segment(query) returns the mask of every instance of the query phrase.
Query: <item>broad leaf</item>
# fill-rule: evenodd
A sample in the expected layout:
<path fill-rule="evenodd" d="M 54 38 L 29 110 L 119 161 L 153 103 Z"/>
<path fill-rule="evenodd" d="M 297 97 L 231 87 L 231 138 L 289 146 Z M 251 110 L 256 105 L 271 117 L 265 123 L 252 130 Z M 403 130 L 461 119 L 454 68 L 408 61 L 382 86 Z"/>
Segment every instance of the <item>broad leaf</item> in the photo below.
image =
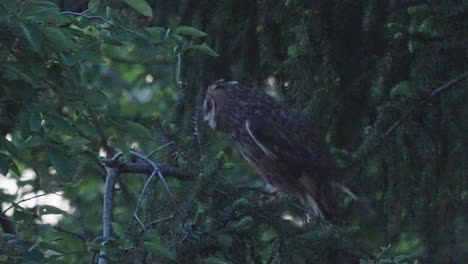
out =
<path fill-rule="evenodd" d="M 0 174 L 7 175 L 8 172 L 11 166 L 12 162 L 11 158 L 7 155 L 2 153 L 0 153 Z"/>
<path fill-rule="evenodd" d="M 77 130 L 70 125 L 66 120 L 56 115 L 47 115 L 45 118 L 47 122 L 48 122 L 54 126 L 56 128 L 62 132 L 72 136 L 77 134 Z"/>
<path fill-rule="evenodd" d="M 29 127 L 31 131 L 35 132 L 39 132 L 41 129 L 41 125 L 42 119 L 40 113 L 36 112 L 34 112 L 30 115 L 29 122 Z"/>
<path fill-rule="evenodd" d="M 192 36 L 199 37 L 204 37 L 208 35 L 204 32 L 193 27 L 185 26 L 181 26 L 177 28 L 176 29 L 176 34 Z"/>
<path fill-rule="evenodd" d="M 125 232 L 122 226 L 119 224 L 115 222 L 112 222 L 112 226 L 114 231 L 120 239 L 121 238 L 125 238 Z"/>
<path fill-rule="evenodd" d="M 63 32 L 60 28 L 56 27 L 46 27 L 43 32 L 43 33 L 48 40 L 50 45 L 59 51 L 67 50 L 71 49 L 75 47 L 75 43 L 71 40 L 72 39 Z"/>
<path fill-rule="evenodd" d="M 224 259 L 215 257 L 208 257 L 210 258 L 205 258 L 204 260 L 204 264 L 229 264 L 233 262 L 230 262 Z"/>
<path fill-rule="evenodd" d="M 59 175 L 64 176 L 70 175 L 72 174 L 67 160 L 63 152 L 57 151 L 51 151 L 49 154 L 49 159 L 52 165 L 56 170 Z"/>
<path fill-rule="evenodd" d="M 54 206 L 50 205 L 42 205 L 41 207 L 40 205 L 39 212 L 38 210 L 39 215 L 59 214 L 63 214 L 66 213 L 66 212 Z"/>
<path fill-rule="evenodd" d="M 145 127 L 135 122 L 126 120 L 122 123 L 124 124 L 119 126 L 128 133 L 133 138 L 139 138 L 148 139 L 148 140 L 152 139 L 152 135 L 150 131 Z"/>
<path fill-rule="evenodd" d="M 22 24 L 20 24 L 21 28 L 26 39 L 36 53 L 39 53 L 41 49 L 41 45 L 42 37 L 41 33 L 37 26 L 33 25 L 24 26 L 26 25 Z"/>
<path fill-rule="evenodd" d="M 143 243 L 143 247 L 148 251 L 159 257 L 163 258 L 163 259 L 175 261 L 176 260 L 173 255 L 171 251 L 159 242 L 153 241 L 151 242 L 145 242 Z"/>
<path fill-rule="evenodd" d="M 200 45 L 192 45 L 191 48 L 194 49 L 199 50 L 204 53 L 208 55 L 216 57 L 217 56 L 219 56 L 219 54 L 212 49 L 205 43 L 204 43 Z"/>
<path fill-rule="evenodd" d="M 145 16 L 152 17 L 153 17 L 152 10 L 150 6 L 146 1 L 142 0 L 124 0 L 125 4 L 126 3 L 131 7 L 140 13 Z"/>

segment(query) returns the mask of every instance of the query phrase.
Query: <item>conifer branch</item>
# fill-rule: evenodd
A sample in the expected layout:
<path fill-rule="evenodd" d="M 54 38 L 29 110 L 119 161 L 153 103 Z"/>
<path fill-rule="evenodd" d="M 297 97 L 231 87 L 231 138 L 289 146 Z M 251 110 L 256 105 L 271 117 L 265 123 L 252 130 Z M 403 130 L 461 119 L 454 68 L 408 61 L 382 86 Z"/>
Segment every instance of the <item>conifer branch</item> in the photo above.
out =
<path fill-rule="evenodd" d="M 389 127 L 383 135 L 379 137 L 373 137 L 371 142 L 372 146 L 370 146 L 368 150 L 358 156 L 350 165 L 346 166 L 347 168 L 351 168 L 359 164 L 359 161 L 367 157 L 377 149 L 391 133 L 393 133 L 396 129 L 401 124 L 414 113 L 433 98 L 438 95 L 446 91 L 453 86 L 468 77 L 468 71 L 466 71 L 456 78 L 451 80 L 447 82 L 443 85 L 439 87 L 434 89 L 424 98 L 418 103 L 409 110 L 399 119 Z"/>
<path fill-rule="evenodd" d="M 458 77 L 433 90 L 423 99 L 417 104 L 414 106 L 407 112 L 398 120 L 385 132 L 381 138 L 382 140 L 389 136 L 401 123 L 415 112 L 421 107 L 427 103 L 434 97 L 439 94 L 445 91 L 457 83 L 468 77 L 468 71 L 466 71 Z"/>

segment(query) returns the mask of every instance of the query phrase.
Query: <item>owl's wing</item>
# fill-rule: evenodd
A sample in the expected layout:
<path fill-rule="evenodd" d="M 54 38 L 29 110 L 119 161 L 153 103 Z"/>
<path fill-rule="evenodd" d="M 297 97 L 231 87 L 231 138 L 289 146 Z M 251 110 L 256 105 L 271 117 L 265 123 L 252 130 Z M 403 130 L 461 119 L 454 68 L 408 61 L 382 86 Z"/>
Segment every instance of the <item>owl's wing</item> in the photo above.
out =
<path fill-rule="evenodd" d="M 304 203 L 308 204 L 314 215 L 330 217 L 338 215 L 337 201 L 331 187 L 336 187 L 353 198 L 357 197 L 350 190 L 340 183 L 342 175 L 335 161 L 327 147 L 315 133 L 305 127 L 305 121 L 285 114 L 280 111 L 276 111 L 270 118 L 265 118 L 260 115 L 255 114 L 248 118 L 245 124 L 245 127 L 250 137 L 266 156 L 279 164 L 287 165 L 287 170 L 278 172 L 285 174 L 283 180 L 288 181 L 293 180 L 297 186 L 302 186 L 308 193 L 298 193 Z"/>
<path fill-rule="evenodd" d="M 265 154 L 268 158 L 284 162 L 292 167 L 299 169 L 309 169 L 320 170 L 326 167 L 328 162 L 325 151 L 324 147 L 316 142 L 316 138 L 303 129 L 298 129 L 296 124 L 292 123 L 285 117 L 281 118 L 281 115 L 268 119 L 254 113 L 245 123 L 245 127 L 250 137 Z"/>

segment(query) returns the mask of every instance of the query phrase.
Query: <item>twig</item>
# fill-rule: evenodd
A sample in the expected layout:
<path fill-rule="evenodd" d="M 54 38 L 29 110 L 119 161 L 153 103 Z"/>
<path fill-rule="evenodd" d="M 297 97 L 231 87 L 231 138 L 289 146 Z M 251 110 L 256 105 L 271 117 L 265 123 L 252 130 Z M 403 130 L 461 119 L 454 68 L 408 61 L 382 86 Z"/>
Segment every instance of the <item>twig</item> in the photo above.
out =
<path fill-rule="evenodd" d="M 127 28 L 121 25 L 115 24 L 111 21 L 101 16 L 93 16 L 85 14 L 90 10 L 85 10 L 87 11 L 82 12 L 64 11 L 59 13 L 62 15 L 68 15 L 82 17 L 88 19 L 93 19 L 100 20 L 106 23 L 111 26 L 116 27 L 133 34 L 137 36 L 144 37 L 146 37 L 145 36 L 137 32 Z"/>
<path fill-rule="evenodd" d="M 167 221 L 168 220 L 173 219 L 175 217 L 175 213 L 171 213 L 170 215 L 164 218 L 159 219 L 151 222 L 151 223 L 148 224 L 148 228 L 149 227 L 156 224 Z"/>
<path fill-rule="evenodd" d="M 129 153 L 140 158 L 149 163 L 153 167 L 154 171 L 152 174 L 156 173 L 159 177 L 174 206 L 178 208 L 177 204 L 175 201 L 174 197 L 167 184 L 160 170 L 158 165 L 156 163 L 145 156 L 137 152 L 133 151 L 129 151 Z M 149 184 L 151 177 L 152 176 L 150 176 L 142 191 L 142 193 L 140 197 L 143 196 L 146 190 L 145 188 L 146 186 L 146 189 Z M 139 201 L 140 203 L 140 198 Z"/>
<path fill-rule="evenodd" d="M 153 171 L 145 183 L 140 195 L 136 206 L 133 215 L 134 219 L 138 220 L 137 221 L 143 228 L 144 230 L 145 226 L 143 222 L 142 222 L 138 216 L 138 211 L 141 205 L 148 187 L 151 182 L 158 171 L 154 170 Z"/>
<path fill-rule="evenodd" d="M 150 157 L 160 150 L 174 143 L 175 142 L 169 142 L 165 144 L 152 151 L 148 154 L 145 156 L 149 158 Z"/>
<path fill-rule="evenodd" d="M 116 179 L 120 173 L 119 168 L 109 168 L 108 171 L 105 184 L 105 190 L 103 202 L 103 236 L 104 240 L 102 243 L 103 246 L 111 236 L 111 222 L 112 218 L 113 200 L 113 191 Z M 99 264 L 106 264 L 107 260 L 104 258 L 99 257 Z M 105 256 L 107 251 L 103 249 L 100 252 L 100 256 Z"/>
<path fill-rule="evenodd" d="M 55 226 L 52 228 L 60 232 L 64 233 L 69 234 L 78 238 L 83 241 L 86 241 L 86 236 L 79 233 L 67 230 L 60 227 Z"/>
<path fill-rule="evenodd" d="M 12 202 L 12 205 L 7 208 L 0 213 L 0 215 L 2 215 L 6 213 L 8 211 L 14 207 L 14 204 L 18 205 L 19 204 L 23 202 L 38 198 L 44 196 L 51 194 L 56 194 L 54 195 L 62 196 L 54 192 L 52 193 L 47 193 L 36 195 L 32 197 L 20 200 L 21 201 L 15 202 L 17 203 Z"/>
<path fill-rule="evenodd" d="M 118 167 L 122 173 L 142 173 L 151 174 L 154 169 L 151 164 L 139 162 L 129 162 L 121 163 L 117 160 L 110 159 L 106 159 L 101 161 L 105 166 L 110 168 L 113 167 Z M 162 174 L 167 176 L 171 176 L 183 181 L 195 179 L 195 174 L 183 169 L 176 167 L 166 165 L 162 164 L 158 164 L 159 169 Z"/>
<path fill-rule="evenodd" d="M 152 169 L 150 173 L 151 173 L 144 185 L 138 200 L 134 213 L 134 219 L 136 219 L 140 225 L 144 226 L 143 222 L 139 219 L 138 215 L 138 211 L 149 186 L 155 176 L 158 175 L 175 208 L 178 210 L 178 206 L 171 191 L 170 191 L 169 187 L 162 174 L 159 166 L 155 162 L 148 158 L 144 155 L 134 151 L 129 151 L 130 154 L 139 158 L 145 161 L 150 167 Z M 110 159 L 102 161 L 104 164 L 110 168 L 116 169 L 121 173 L 122 164 L 119 164 L 119 159 L 123 154 L 122 152 L 118 152 Z M 133 170 L 129 172 L 149 172 L 147 167 L 139 167 L 135 166 L 134 169 L 138 168 L 138 170 Z M 141 165 L 141 163 L 138 164 Z"/>
<path fill-rule="evenodd" d="M 276 196 L 277 194 L 277 192 L 273 191 L 271 192 L 260 187 L 244 186 L 236 186 L 238 187 L 234 187 L 238 190 L 246 190 L 258 192 L 265 195 L 272 196 Z"/>

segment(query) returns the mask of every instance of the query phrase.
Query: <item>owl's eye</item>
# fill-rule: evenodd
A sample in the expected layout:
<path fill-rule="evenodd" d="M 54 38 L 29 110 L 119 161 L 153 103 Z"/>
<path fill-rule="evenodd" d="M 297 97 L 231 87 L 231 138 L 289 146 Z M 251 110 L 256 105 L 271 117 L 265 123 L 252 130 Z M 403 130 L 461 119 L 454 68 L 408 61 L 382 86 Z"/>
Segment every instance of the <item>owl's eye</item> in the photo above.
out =
<path fill-rule="evenodd" d="M 203 105 L 203 111 L 206 118 L 208 118 L 209 115 L 212 114 L 212 111 L 214 107 L 213 103 L 211 99 L 206 99 Z"/>
<path fill-rule="evenodd" d="M 207 108 L 210 112 L 213 106 L 212 102 L 211 101 L 210 99 L 207 103 Z"/>

